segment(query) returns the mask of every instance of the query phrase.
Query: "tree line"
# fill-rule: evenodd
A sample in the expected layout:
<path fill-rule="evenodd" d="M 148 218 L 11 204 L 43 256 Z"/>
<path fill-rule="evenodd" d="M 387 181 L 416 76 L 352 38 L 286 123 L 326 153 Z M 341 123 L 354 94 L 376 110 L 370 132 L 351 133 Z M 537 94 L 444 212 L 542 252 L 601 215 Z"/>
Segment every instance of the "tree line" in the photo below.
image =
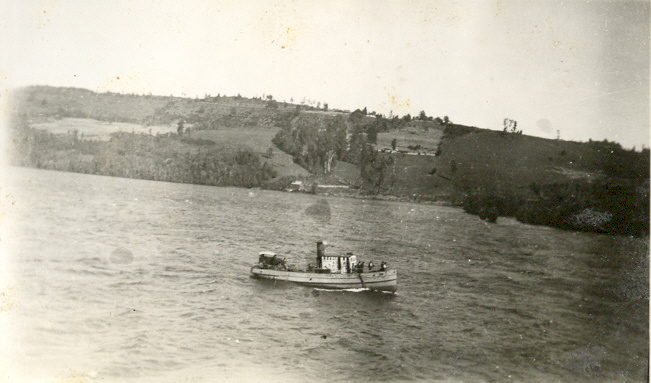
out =
<path fill-rule="evenodd" d="M 378 133 L 396 128 L 396 122 L 404 120 L 398 119 L 393 121 L 386 119 L 379 115 L 369 117 L 359 109 L 348 115 L 325 116 L 321 115 L 298 114 L 278 132 L 272 141 L 276 146 L 293 157 L 294 162 L 314 174 L 329 174 L 340 160 L 360 166 L 361 177 L 373 186 L 376 191 L 388 186 L 391 180 L 391 166 L 394 160 L 391 156 L 376 150 L 377 138 Z"/>
<path fill-rule="evenodd" d="M 113 133 L 108 141 L 93 141 L 80 139 L 74 131 L 69 134 L 55 134 L 42 130 L 31 128 L 22 118 L 13 123 L 11 132 L 13 145 L 13 165 L 72 172 L 161 181 L 221 186 L 262 187 L 278 175 L 272 167 L 255 153 L 247 149 L 229 150 L 218 146 L 208 140 L 195 140 L 175 134 L 168 134 L 155 136 L 123 132 Z"/>

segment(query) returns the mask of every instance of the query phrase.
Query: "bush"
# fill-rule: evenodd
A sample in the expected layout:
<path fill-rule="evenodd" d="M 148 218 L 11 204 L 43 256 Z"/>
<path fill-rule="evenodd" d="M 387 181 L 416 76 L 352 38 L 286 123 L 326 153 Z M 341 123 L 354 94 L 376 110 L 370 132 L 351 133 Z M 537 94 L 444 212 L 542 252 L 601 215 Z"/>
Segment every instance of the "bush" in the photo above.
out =
<path fill-rule="evenodd" d="M 525 202 L 519 207 L 515 216 L 520 221 L 526 223 L 551 226 L 569 230 L 575 230 L 638 236 L 648 234 L 649 230 L 649 190 L 647 185 L 625 180 L 608 179 L 597 182 L 573 182 L 539 187 L 540 197 Z"/>
<path fill-rule="evenodd" d="M 476 190 L 469 193 L 463 198 L 462 207 L 466 213 L 490 217 L 495 215 L 500 216 L 515 216 L 519 207 L 524 201 L 524 197 L 505 191 L 496 191 Z"/>
<path fill-rule="evenodd" d="M 443 137 L 442 137 L 441 141 L 448 138 L 457 138 L 470 133 L 475 132 L 481 130 L 475 127 L 462 125 L 452 124 L 446 124 L 444 131 Z"/>

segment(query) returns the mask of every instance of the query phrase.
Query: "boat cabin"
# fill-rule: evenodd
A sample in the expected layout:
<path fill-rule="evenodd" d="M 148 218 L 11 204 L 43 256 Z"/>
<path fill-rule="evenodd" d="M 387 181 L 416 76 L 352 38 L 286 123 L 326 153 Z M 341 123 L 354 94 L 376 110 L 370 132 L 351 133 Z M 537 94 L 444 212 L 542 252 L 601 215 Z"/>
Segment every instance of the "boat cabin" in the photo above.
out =
<path fill-rule="evenodd" d="M 340 255 L 338 256 L 323 256 L 320 258 L 321 262 L 316 264 L 318 268 L 329 269 L 331 273 L 349 273 L 353 272 L 356 268 L 357 262 L 355 255 Z"/>
<path fill-rule="evenodd" d="M 316 260 L 318 269 L 328 269 L 332 273 L 351 273 L 357 268 L 357 257 L 351 253 L 344 255 L 337 255 L 335 256 L 325 255 L 325 243 L 321 242 L 317 242 L 317 258 Z"/>

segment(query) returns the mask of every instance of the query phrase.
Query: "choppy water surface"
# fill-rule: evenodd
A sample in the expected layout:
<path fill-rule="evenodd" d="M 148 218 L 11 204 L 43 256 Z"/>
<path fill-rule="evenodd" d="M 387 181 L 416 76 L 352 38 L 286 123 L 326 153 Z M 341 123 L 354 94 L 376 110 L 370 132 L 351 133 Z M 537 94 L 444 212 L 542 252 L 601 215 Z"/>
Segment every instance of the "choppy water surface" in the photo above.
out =
<path fill-rule="evenodd" d="M 326 198 L 329 213 L 311 209 L 322 197 L 264 191 L 164 183 L 14 168 L 17 179 L 5 206 L 13 223 L 1 238 L 10 280 L 3 287 L 9 301 L 0 319 L 8 332 L 1 356 L 8 380 L 155 381 L 489 381 L 641 381 L 646 378 L 648 351 L 648 256 L 622 264 L 621 255 L 646 254 L 643 242 L 622 238 L 569 232 L 524 225 L 504 218 L 492 226 L 453 208 L 405 203 Z M 250 279 L 249 270 L 261 249 L 285 253 L 290 263 L 304 265 L 314 257 L 315 240 L 324 238 L 332 244 L 328 252 L 353 252 L 365 260 L 386 261 L 399 272 L 398 294 L 328 291 Z"/>

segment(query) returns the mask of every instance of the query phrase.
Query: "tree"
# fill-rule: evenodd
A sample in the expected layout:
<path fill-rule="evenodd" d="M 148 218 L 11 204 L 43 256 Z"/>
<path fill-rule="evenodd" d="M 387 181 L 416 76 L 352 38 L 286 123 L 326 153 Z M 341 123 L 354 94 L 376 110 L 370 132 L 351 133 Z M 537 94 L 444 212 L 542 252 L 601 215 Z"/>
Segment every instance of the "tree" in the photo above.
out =
<path fill-rule="evenodd" d="M 373 123 L 366 125 L 364 130 L 367 135 L 367 142 L 375 144 L 377 144 L 378 127 Z"/>
<path fill-rule="evenodd" d="M 351 113 L 349 117 L 349 120 L 356 124 L 360 123 L 364 120 L 363 119 L 364 112 L 358 109 L 357 109 Z"/>
<path fill-rule="evenodd" d="M 505 118 L 503 123 L 504 125 L 503 131 L 507 133 L 511 133 L 522 134 L 522 130 L 518 131 L 517 128 L 517 121 L 514 120 L 509 118 Z"/>
<path fill-rule="evenodd" d="M 324 111 L 328 111 L 328 103 L 324 103 L 323 106 Z"/>
<path fill-rule="evenodd" d="M 184 123 L 183 119 L 180 119 L 177 126 L 177 131 L 178 135 L 182 135 L 184 131 Z"/>
<path fill-rule="evenodd" d="M 419 115 L 419 119 L 422 120 L 426 120 L 427 118 L 426 112 L 423 110 L 421 110 Z"/>
<path fill-rule="evenodd" d="M 503 121 L 503 130 L 504 132 L 508 132 L 513 129 L 513 127 L 517 125 L 517 122 L 508 118 L 505 118 Z"/>
<path fill-rule="evenodd" d="M 361 175 L 373 188 L 373 192 L 377 193 L 388 186 L 392 186 L 395 181 L 394 175 L 389 172 L 394 169 L 394 160 L 392 156 L 380 153 L 374 150 L 371 145 L 364 144 L 361 153 Z"/>
<path fill-rule="evenodd" d="M 395 151 L 397 146 L 397 139 L 395 138 L 393 138 L 391 142 L 392 149 Z"/>

